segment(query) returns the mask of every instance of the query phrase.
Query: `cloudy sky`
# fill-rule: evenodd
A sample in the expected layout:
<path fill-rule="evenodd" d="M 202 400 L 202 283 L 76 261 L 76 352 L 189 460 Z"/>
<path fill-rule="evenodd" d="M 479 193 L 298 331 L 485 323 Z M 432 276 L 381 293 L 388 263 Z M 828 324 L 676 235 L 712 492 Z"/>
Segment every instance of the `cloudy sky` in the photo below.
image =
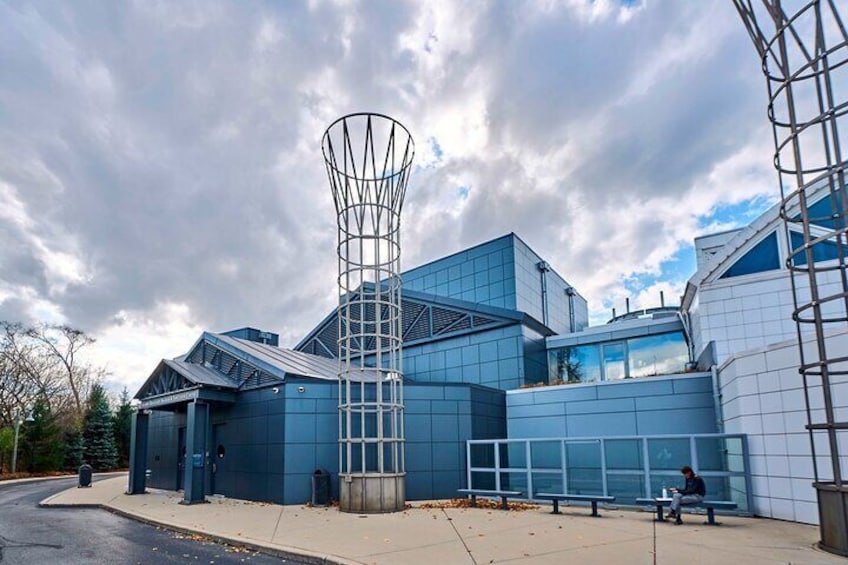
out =
<path fill-rule="evenodd" d="M 755 52 L 730 2 L 572 0 L 520 2 L 215 2 L 31 2 L 0 1 L 0 319 L 69 323 L 98 338 L 90 359 L 109 366 L 115 381 L 137 387 L 161 358 L 181 354 L 203 329 L 219 331 L 247 325 L 278 332 L 284 345 L 294 345 L 335 303 L 334 214 L 320 151 L 322 130 L 340 114 L 364 110 L 386 112 L 408 125 L 419 150 L 404 212 L 404 267 L 408 268 L 514 230 L 586 296 L 598 323 L 628 295 L 643 307 L 657 304 L 659 288 L 676 297 L 694 270 L 693 236 L 745 224 L 777 199 L 763 81 Z"/>

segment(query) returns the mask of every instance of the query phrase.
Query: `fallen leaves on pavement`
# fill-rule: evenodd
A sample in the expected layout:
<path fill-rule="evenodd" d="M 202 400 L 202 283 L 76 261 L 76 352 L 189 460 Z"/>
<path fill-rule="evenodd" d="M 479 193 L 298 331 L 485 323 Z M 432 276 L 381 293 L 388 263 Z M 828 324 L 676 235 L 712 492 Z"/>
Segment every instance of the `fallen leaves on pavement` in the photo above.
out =
<path fill-rule="evenodd" d="M 427 502 L 417 505 L 418 508 L 431 509 L 443 509 L 472 508 L 470 499 L 466 498 L 456 498 L 451 500 L 441 501 Z M 523 511 L 532 510 L 540 508 L 538 505 L 524 502 L 507 502 L 508 510 L 513 511 Z M 489 509 L 500 509 L 501 505 L 500 501 L 478 498 L 476 504 L 476 508 Z"/>

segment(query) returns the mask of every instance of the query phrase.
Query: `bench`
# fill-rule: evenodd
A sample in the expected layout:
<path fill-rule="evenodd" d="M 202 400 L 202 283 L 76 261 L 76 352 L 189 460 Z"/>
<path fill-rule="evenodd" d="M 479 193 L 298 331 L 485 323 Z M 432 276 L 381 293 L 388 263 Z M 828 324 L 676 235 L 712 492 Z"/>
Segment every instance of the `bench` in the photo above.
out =
<path fill-rule="evenodd" d="M 519 491 L 493 490 L 477 489 L 458 489 L 459 493 L 470 495 L 471 503 L 472 508 L 476 506 L 476 500 L 477 496 L 488 497 L 501 497 L 501 509 L 506 510 L 508 509 L 507 502 L 507 498 L 515 498 L 523 496 L 523 492 Z"/>
<path fill-rule="evenodd" d="M 709 525 L 720 525 L 715 520 L 714 509 L 733 510 L 738 507 L 737 503 L 731 501 L 703 500 L 699 503 L 693 504 L 685 504 L 682 506 L 701 508 L 707 509 L 707 520 L 705 523 Z M 636 503 L 642 505 L 651 505 L 656 506 L 656 520 L 662 522 L 666 520 L 663 514 L 663 507 L 670 506 L 671 499 L 655 498 L 637 498 Z"/>
<path fill-rule="evenodd" d="M 559 501 L 582 501 L 591 503 L 593 517 L 600 517 L 597 506 L 599 502 L 611 503 L 617 499 L 613 496 L 595 495 L 569 494 L 548 493 L 537 493 L 534 498 L 545 499 L 549 499 L 553 501 L 553 514 L 560 514 L 559 509 Z"/>

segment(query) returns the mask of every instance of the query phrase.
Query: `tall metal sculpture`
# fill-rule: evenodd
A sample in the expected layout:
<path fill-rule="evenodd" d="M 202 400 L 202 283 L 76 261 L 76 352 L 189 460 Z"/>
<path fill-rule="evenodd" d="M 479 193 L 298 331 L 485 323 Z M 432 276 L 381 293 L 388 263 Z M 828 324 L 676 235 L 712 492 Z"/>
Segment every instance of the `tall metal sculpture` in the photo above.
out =
<path fill-rule="evenodd" d="M 390 512 L 405 508 L 405 477 L 403 401 L 400 253 L 401 212 L 414 154 L 414 142 L 408 130 L 392 118 L 380 114 L 358 113 L 342 117 L 329 126 L 323 137 L 322 148 L 337 213 L 338 229 L 338 260 L 340 299 L 338 308 L 340 509 L 349 512 Z"/>
<path fill-rule="evenodd" d="M 821 548 L 848 557 L 848 415 L 834 408 L 836 385 L 847 386 L 848 356 L 845 346 L 839 347 L 833 334 L 848 328 L 848 242 L 846 238 L 848 199 L 846 192 L 846 157 L 841 150 L 848 127 L 845 117 L 848 111 L 848 35 L 837 0 L 806 0 L 787 12 L 782 0 L 733 0 L 761 59 L 769 96 L 768 112 L 773 128 L 776 151 L 774 161 L 779 174 L 782 197 L 781 215 L 785 223 L 790 256 L 786 263 L 791 272 L 801 361 L 800 372 L 804 387 L 820 522 Z M 829 206 L 813 205 L 823 193 Z"/>

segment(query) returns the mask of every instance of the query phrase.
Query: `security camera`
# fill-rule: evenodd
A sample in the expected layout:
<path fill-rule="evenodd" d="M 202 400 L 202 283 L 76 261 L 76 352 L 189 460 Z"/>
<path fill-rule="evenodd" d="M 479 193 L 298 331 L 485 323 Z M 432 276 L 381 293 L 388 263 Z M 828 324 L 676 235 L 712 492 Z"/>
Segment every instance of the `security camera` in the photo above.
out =
<path fill-rule="evenodd" d="M 305 387 L 303 386 L 298 386 L 297 390 L 298 390 L 299 393 L 304 393 L 305 391 Z"/>
<path fill-rule="evenodd" d="M 278 394 L 279 393 L 279 389 L 278 387 L 274 387 L 273 386 L 272 391 L 274 394 Z"/>

